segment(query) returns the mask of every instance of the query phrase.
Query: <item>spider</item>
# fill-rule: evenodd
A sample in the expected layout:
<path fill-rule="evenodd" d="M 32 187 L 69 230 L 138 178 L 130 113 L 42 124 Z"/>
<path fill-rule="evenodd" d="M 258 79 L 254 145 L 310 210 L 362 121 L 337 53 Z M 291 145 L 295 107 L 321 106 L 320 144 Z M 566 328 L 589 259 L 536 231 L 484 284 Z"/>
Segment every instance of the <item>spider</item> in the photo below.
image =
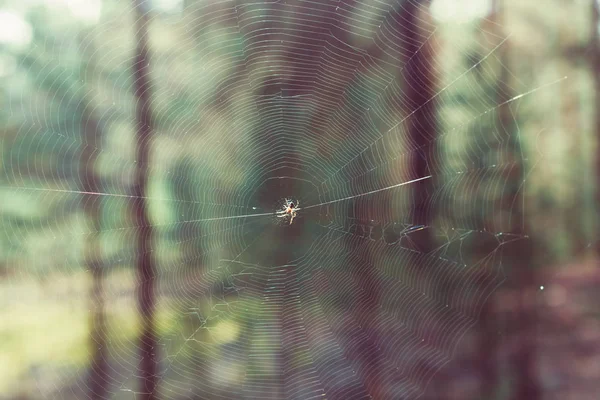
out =
<path fill-rule="evenodd" d="M 290 220 L 289 224 L 291 225 L 296 215 L 299 208 L 298 209 L 299 202 L 295 203 L 291 200 L 286 199 L 286 201 L 284 205 L 283 206 L 283 210 L 278 211 L 277 213 L 279 218 L 283 218 L 289 216 Z"/>

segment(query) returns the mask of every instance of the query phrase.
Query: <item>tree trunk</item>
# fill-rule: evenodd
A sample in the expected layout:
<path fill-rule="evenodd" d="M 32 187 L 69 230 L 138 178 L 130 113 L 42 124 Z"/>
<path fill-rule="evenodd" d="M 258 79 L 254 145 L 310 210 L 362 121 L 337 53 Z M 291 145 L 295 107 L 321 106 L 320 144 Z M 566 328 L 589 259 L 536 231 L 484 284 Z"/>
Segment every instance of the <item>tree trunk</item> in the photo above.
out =
<path fill-rule="evenodd" d="M 520 161 L 511 171 L 509 186 L 514 189 L 506 194 L 502 202 L 503 210 L 510 210 L 510 225 L 506 225 L 506 232 L 523 238 L 503 246 L 502 259 L 503 264 L 508 266 L 509 281 L 508 285 L 517 295 L 517 305 L 508 318 L 508 341 L 514 344 L 509 356 L 509 369 L 513 376 L 512 398 L 520 400 L 538 400 L 540 395 L 536 370 L 537 366 L 536 332 L 537 324 L 535 307 L 529 300 L 534 288 L 536 277 L 534 262 L 533 243 L 527 236 L 528 231 L 525 210 L 525 195 L 521 183 L 525 180 L 526 168 L 522 147 L 522 140 L 517 134 L 517 129 L 510 106 L 507 102 L 513 95 L 508 84 L 510 80 L 508 53 L 509 42 L 505 42 L 497 51 L 501 69 L 496 89 L 496 102 L 498 106 L 498 122 L 501 135 L 509 138 L 508 152 L 519 153 L 513 157 Z M 482 319 L 487 319 L 484 344 L 483 365 L 485 397 L 493 399 L 496 395 L 498 376 L 496 361 L 500 344 L 496 333 L 500 327 L 497 316 L 492 313 L 493 302 L 489 302 L 485 311 L 493 315 L 483 315 Z M 501 0 L 495 0 L 493 4 L 495 22 L 500 26 L 502 6 Z M 501 32 L 500 38 L 506 35 Z"/>
<path fill-rule="evenodd" d="M 433 99 L 436 93 L 436 77 L 433 72 L 431 39 L 421 45 L 423 41 L 422 22 L 423 17 L 421 10 L 429 5 L 430 0 L 412 1 L 406 3 L 403 7 L 403 18 L 409 23 L 402 27 L 407 44 L 402 47 L 407 51 L 407 58 L 403 73 L 404 78 L 403 87 L 404 96 L 410 105 L 410 109 L 406 110 L 406 130 L 411 149 L 413 147 L 409 180 L 421 178 L 432 174 L 433 147 L 437 132 L 437 121 L 435 101 Z M 412 184 L 413 192 L 413 201 L 410 222 L 415 225 L 431 226 L 433 210 L 431 208 L 432 204 L 428 202 L 432 193 L 432 179 L 426 179 Z M 427 253 L 434 249 L 432 229 L 422 229 L 414 239 L 419 251 Z"/>
<path fill-rule="evenodd" d="M 134 191 L 134 210 L 138 231 L 138 253 L 137 266 L 139 287 L 138 288 L 138 305 L 141 316 L 142 330 L 140 341 L 140 376 L 141 380 L 140 391 L 140 397 L 145 400 L 156 399 L 157 371 L 156 353 L 157 349 L 154 322 L 155 303 L 154 286 L 155 273 L 152 255 L 152 230 L 146 198 L 147 194 L 149 150 L 151 141 L 152 125 L 150 102 L 149 60 L 147 31 L 148 17 L 148 2 L 143 0 L 134 0 L 134 6 L 136 10 L 136 21 L 137 47 L 133 69 L 136 110 L 137 142 L 136 173 Z"/>
<path fill-rule="evenodd" d="M 107 333 L 103 284 L 105 263 L 100 248 L 99 237 L 102 227 L 102 199 L 97 195 L 101 190 L 101 185 L 95 170 L 98 153 L 96 149 L 100 148 L 103 135 L 102 129 L 98 120 L 93 114 L 89 101 L 87 93 L 84 88 L 84 95 L 78 106 L 81 118 L 81 131 L 84 137 L 84 142 L 79 165 L 83 196 L 83 206 L 88 222 L 90 233 L 87 237 L 84 250 L 85 263 L 92 276 L 92 287 L 90 293 L 90 346 L 92 355 L 90 375 L 88 379 L 89 397 L 94 400 L 107 399 L 110 380 L 108 360 Z M 82 51 L 88 51 L 91 46 L 83 34 L 80 43 Z M 87 67 L 83 67 L 80 72 L 83 82 L 87 77 Z"/>
<path fill-rule="evenodd" d="M 426 27 L 430 21 L 429 8 L 431 0 L 413 0 L 403 3 L 402 16 L 406 23 L 401 27 L 406 43 L 402 45 L 407 54 L 402 74 L 403 95 L 409 105 L 404 112 L 406 136 L 411 153 L 408 181 L 433 175 L 433 177 L 411 184 L 412 191 L 412 202 L 408 223 L 427 227 L 410 234 L 410 242 L 414 245 L 415 250 L 424 254 L 420 259 L 422 264 L 417 267 L 417 279 L 427 285 L 430 296 L 446 298 L 448 291 L 447 283 L 442 280 L 434 282 L 432 277 L 437 275 L 431 268 L 437 268 L 428 255 L 435 249 L 433 222 L 435 211 L 435 205 L 431 200 L 433 196 L 435 173 L 438 169 L 433 164 L 436 138 L 438 134 L 436 98 L 438 79 L 434 69 L 434 38 L 424 39 L 432 33 Z M 445 391 L 439 376 L 428 383 L 426 395 L 441 396 Z M 434 364 L 424 363 L 419 368 L 428 370 L 427 375 L 431 376 L 438 370 Z"/>
<path fill-rule="evenodd" d="M 480 369 L 481 379 L 480 389 L 482 398 L 493 399 L 497 398 L 499 371 L 499 331 L 500 325 L 497 319 L 502 317 L 497 313 L 495 308 L 496 298 L 498 291 L 488 298 L 482 309 L 478 323 L 479 329 L 479 341 L 478 364 Z M 505 66 L 507 63 L 505 51 L 508 43 L 506 43 L 498 50 L 498 58 L 501 64 L 501 69 L 496 88 L 496 103 L 501 104 L 509 99 L 506 82 L 507 75 Z M 493 0 L 490 18 L 495 24 L 495 32 L 500 39 L 506 36 L 502 26 L 502 7 L 501 0 Z M 500 130 L 511 134 L 511 117 L 508 105 L 503 105 L 498 108 L 497 123 Z"/>

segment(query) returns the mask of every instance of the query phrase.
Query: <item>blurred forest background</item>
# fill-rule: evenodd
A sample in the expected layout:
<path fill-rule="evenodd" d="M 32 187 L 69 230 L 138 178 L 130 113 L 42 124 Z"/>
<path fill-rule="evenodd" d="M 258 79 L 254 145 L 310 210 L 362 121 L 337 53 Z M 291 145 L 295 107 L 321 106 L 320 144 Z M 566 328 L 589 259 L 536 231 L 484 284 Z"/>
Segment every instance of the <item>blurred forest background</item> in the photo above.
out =
<path fill-rule="evenodd" d="M 596 399 L 600 390 L 600 298 L 598 192 L 600 117 L 600 3 L 596 0 L 399 0 L 395 1 L 83 0 L 3 0 L 0 9 L 0 399 L 222 399 L 243 398 L 270 399 Z M 295 223 L 274 216 L 286 197 L 301 201 Z"/>

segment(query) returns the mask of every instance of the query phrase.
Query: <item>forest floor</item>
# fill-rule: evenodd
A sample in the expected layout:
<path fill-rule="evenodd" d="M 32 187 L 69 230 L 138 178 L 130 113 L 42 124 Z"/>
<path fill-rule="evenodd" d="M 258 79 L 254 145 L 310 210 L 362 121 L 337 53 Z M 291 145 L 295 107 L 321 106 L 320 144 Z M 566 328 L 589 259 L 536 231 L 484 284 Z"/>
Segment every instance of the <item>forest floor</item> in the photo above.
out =
<path fill-rule="evenodd" d="M 91 275 L 85 271 L 65 275 L 55 274 L 39 280 L 14 276 L 0 282 L 0 399 L 85 398 L 86 382 L 91 354 L 90 331 L 90 299 Z M 529 335 L 537 347 L 537 366 L 540 386 L 545 399 L 592 398 L 600 375 L 600 315 L 594 301 L 600 282 L 600 271 L 597 265 L 574 264 L 540 277 L 541 286 L 533 289 L 528 313 L 537 321 Z M 112 399 L 134 399 L 137 360 L 138 320 L 135 295 L 135 275 L 132 270 L 119 269 L 106 276 L 104 286 L 107 295 L 106 306 L 110 373 L 113 381 L 110 387 Z M 186 325 L 182 318 L 185 314 L 186 300 L 193 296 L 194 288 L 201 280 L 200 274 L 192 271 L 185 273 L 185 279 L 176 282 L 164 279 L 159 291 L 156 325 L 159 337 L 176 339 L 178 347 L 185 345 Z M 479 370 L 478 364 L 477 331 L 465 335 L 451 364 L 446 366 L 432 382 L 432 391 L 442 391 L 452 398 L 472 398 L 464 395 L 477 393 Z M 507 288 L 500 288 L 495 298 L 497 313 L 512 313 L 511 303 L 516 295 Z M 499 354 L 508 354 L 516 349 L 517 338 L 508 337 L 500 342 Z M 189 352 L 183 352 L 178 362 L 189 363 Z M 177 383 L 194 389 L 194 382 L 183 382 L 179 376 Z M 509 383 L 509 377 L 504 377 L 500 383 Z M 170 370 L 164 380 L 174 373 Z M 167 366 L 164 361 L 161 370 Z"/>

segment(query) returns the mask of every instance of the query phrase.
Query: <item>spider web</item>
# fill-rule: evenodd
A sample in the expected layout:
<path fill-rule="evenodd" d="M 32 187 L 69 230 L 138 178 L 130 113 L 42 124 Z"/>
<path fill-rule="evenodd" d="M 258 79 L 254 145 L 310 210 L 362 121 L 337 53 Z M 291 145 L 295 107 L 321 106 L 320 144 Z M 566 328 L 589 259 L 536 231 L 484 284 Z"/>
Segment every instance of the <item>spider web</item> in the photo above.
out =
<path fill-rule="evenodd" d="M 527 236 L 512 232 L 524 179 L 521 173 L 524 159 L 514 131 L 498 125 L 497 111 L 536 91 L 504 82 L 514 96 L 501 100 L 489 96 L 489 89 L 504 68 L 498 55 L 507 40 L 476 26 L 478 58 L 448 66 L 440 50 L 470 56 L 470 46 L 440 42 L 440 33 L 426 18 L 427 10 L 416 1 L 301 1 L 251 2 L 226 1 L 182 3 L 174 14 L 157 13 L 150 23 L 152 104 L 156 124 L 152 144 L 150 203 L 155 239 L 150 251 L 157 261 L 156 281 L 161 312 L 177 316 L 159 324 L 159 392 L 165 398 L 359 399 L 372 397 L 414 399 L 423 395 L 439 370 L 452 360 L 458 342 L 475 323 L 488 296 L 503 282 L 502 247 Z M 103 19 L 93 30 L 44 39 L 42 56 L 25 55 L 20 65 L 35 73 L 33 86 L 51 95 L 51 107 L 41 106 L 37 98 L 11 93 L 9 113 L 24 120 L 3 161 L 4 191 L 50 205 L 51 213 L 40 223 L 6 222 L 4 231 L 16 246 L 40 228 L 54 240 L 44 253 L 27 256 L 35 265 L 67 271 L 82 268 L 81 253 L 65 251 L 62 265 L 41 265 L 66 240 L 76 250 L 87 235 L 99 234 L 105 245 L 98 262 L 131 267 L 140 253 L 131 243 L 140 228 L 126 215 L 133 201 L 135 155 L 133 148 L 134 99 L 130 71 L 134 51 L 134 13 L 108 1 Z M 113 368 L 111 380 L 113 396 L 138 394 L 133 338 L 111 341 Z M 93 193 L 81 190 L 78 167 L 88 162 L 82 154 L 94 155 L 103 186 Z M 98 200 L 104 208 L 101 228 L 89 228 L 84 216 L 70 211 Z M 97 126 L 112 135 L 93 141 L 81 136 L 81 113 L 97 114 Z M 294 224 L 282 224 L 276 215 L 288 197 L 300 202 Z M 56 67 L 48 58 L 67 62 L 81 52 L 92 61 L 78 70 Z M 465 110 L 460 120 L 442 113 L 453 106 Z M 422 92 L 426 97 L 420 104 L 405 94 Z M 90 94 L 80 82 L 95 85 L 98 93 Z M 415 170 L 415 160 L 427 161 L 425 170 Z M 439 80 L 432 94 L 427 79 Z M 115 39 L 99 42 L 112 29 Z M 107 299 L 120 293 L 107 286 Z M 52 158 L 40 158 L 52 146 Z M 78 75 L 76 83 L 64 83 Z"/>

